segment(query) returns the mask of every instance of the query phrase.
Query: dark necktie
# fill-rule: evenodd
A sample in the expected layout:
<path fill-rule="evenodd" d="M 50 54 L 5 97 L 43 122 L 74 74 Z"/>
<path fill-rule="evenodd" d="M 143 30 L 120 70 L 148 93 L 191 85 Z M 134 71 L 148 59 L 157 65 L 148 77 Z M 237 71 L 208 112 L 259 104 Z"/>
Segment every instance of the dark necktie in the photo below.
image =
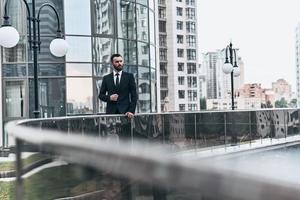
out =
<path fill-rule="evenodd" d="M 118 89 L 119 85 L 119 73 L 116 73 L 116 86 Z"/>

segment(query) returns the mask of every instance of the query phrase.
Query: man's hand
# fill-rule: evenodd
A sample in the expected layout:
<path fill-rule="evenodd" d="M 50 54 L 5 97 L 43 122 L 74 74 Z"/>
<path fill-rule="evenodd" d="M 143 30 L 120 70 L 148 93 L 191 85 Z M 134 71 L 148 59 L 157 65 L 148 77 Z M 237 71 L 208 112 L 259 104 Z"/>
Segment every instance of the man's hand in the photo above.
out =
<path fill-rule="evenodd" d="M 118 97 L 118 94 L 113 94 L 110 96 L 110 100 L 113 101 L 117 101 Z"/>
<path fill-rule="evenodd" d="M 126 112 L 125 115 L 130 119 L 132 119 L 134 116 L 134 114 L 130 112 Z"/>

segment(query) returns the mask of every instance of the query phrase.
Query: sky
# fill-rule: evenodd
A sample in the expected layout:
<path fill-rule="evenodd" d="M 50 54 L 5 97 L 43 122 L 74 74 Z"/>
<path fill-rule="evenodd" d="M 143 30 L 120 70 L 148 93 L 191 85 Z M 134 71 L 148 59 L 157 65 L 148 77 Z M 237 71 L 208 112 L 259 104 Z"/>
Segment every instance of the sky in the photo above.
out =
<path fill-rule="evenodd" d="M 300 21 L 300 0 L 196 0 L 198 4 L 197 12 L 198 18 L 199 44 L 200 52 L 203 53 L 224 48 L 232 41 L 234 47 L 239 49 L 239 54 L 244 62 L 245 72 L 245 83 L 261 83 L 263 88 L 271 88 L 271 83 L 282 77 L 292 85 L 292 90 L 296 91 L 296 76 L 295 53 L 295 31 L 297 26 Z"/>

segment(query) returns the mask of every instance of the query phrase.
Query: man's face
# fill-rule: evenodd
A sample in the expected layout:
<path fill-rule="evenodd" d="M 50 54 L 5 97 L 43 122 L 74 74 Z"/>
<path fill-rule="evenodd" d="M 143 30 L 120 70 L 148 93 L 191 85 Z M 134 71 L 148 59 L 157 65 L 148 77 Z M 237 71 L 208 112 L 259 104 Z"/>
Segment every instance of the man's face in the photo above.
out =
<path fill-rule="evenodd" d="M 113 66 L 116 71 L 121 71 L 123 68 L 123 64 L 124 66 L 123 62 L 123 58 L 121 57 L 114 57 L 112 63 Z"/>

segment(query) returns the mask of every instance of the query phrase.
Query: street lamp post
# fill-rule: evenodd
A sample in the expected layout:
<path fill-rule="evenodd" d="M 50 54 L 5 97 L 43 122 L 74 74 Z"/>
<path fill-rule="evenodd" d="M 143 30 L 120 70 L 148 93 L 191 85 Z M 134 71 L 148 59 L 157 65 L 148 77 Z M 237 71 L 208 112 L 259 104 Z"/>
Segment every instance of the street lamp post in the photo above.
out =
<path fill-rule="evenodd" d="M 57 22 L 57 32 L 56 39 L 52 40 L 50 44 L 50 51 L 54 56 L 59 57 L 64 56 L 67 52 L 68 48 L 68 44 L 64 39 L 60 27 L 60 23 L 58 13 L 54 6 L 50 3 L 46 3 L 42 4 L 38 11 L 37 16 L 36 13 L 35 0 L 31 0 L 32 8 L 32 13 L 30 13 L 29 5 L 26 0 L 21 0 L 25 3 L 27 11 L 27 18 L 29 29 L 28 27 L 29 32 L 28 39 L 30 48 L 33 52 L 34 81 L 34 110 L 33 112 L 36 119 L 40 117 L 39 105 L 38 88 L 38 49 L 40 52 L 40 43 L 41 45 L 40 36 L 40 14 L 41 10 L 45 7 L 50 7 L 54 12 L 56 16 Z M 0 29 L 0 45 L 6 48 L 11 48 L 16 46 L 19 40 L 19 34 L 15 28 L 11 26 L 9 21 L 8 10 L 8 0 L 4 3 L 4 17 L 3 15 L 4 21 L 2 26 Z M 32 34 L 31 31 L 31 26 L 32 28 Z"/>
<path fill-rule="evenodd" d="M 234 100 L 234 77 L 238 77 L 240 74 L 240 69 L 237 64 L 236 55 L 236 49 L 234 49 L 232 44 L 230 41 L 230 44 L 226 47 L 225 52 L 225 62 L 223 66 L 223 72 L 226 74 L 231 74 L 231 105 L 233 111 L 235 109 Z M 228 50 L 229 52 L 229 61 L 228 58 Z M 233 60 L 234 57 L 234 62 Z"/>

